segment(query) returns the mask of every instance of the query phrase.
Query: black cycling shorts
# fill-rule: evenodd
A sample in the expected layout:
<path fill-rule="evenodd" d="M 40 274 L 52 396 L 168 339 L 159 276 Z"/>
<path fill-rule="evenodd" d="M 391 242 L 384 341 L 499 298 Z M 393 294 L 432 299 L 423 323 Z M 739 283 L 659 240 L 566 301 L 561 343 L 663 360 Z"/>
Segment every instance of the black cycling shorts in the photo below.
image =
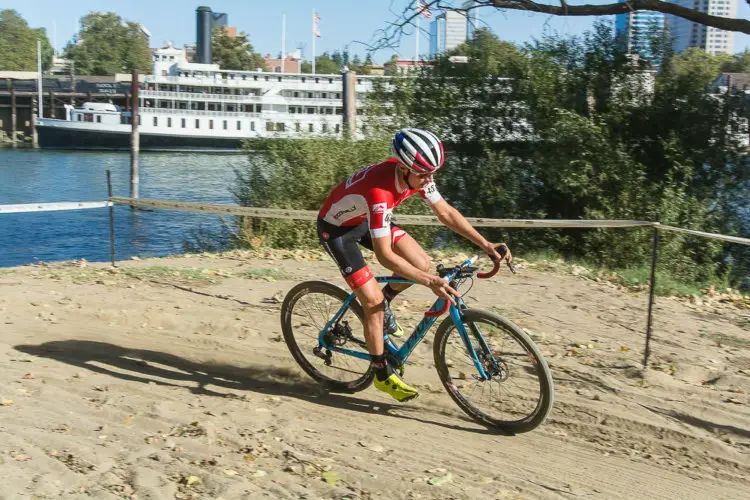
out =
<path fill-rule="evenodd" d="M 362 286 L 373 277 L 365 262 L 359 244 L 370 250 L 374 250 L 367 220 L 356 226 L 336 226 L 327 222 L 321 218 L 318 218 L 317 225 L 319 240 L 327 252 L 337 264 L 348 285 L 354 290 Z M 392 225 L 391 232 L 393 245 L 407 234 L 403 229 Z"/>

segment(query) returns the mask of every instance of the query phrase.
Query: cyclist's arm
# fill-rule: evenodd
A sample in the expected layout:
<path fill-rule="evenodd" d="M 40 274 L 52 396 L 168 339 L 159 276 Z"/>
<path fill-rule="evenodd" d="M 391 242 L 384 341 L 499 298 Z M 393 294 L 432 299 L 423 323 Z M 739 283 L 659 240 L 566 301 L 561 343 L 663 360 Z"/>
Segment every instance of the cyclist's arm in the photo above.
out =
<path fill-rule="evenodd" d="M 433 212 L 442 224 L 471 241 L 482 249 L 488 254 L 500 258 L 495 249 L 495 245 L 483 237 L 468 221 L 460 212 L 449 204 L 443 199 L 442 199 L 430 205 Z M 511 257 L 507 257 L 509 262 Z"/>
<path fill-rule="evenodd" d="M 442 199 L 436 203 L 430 205 L 433 212 L 437 217 L 441 223 L 448 227 L 455 232 L 461 235 L 483 249 L 492 244 L 487 240 L 477 231 L 473 227 L 459 211 Z"/>

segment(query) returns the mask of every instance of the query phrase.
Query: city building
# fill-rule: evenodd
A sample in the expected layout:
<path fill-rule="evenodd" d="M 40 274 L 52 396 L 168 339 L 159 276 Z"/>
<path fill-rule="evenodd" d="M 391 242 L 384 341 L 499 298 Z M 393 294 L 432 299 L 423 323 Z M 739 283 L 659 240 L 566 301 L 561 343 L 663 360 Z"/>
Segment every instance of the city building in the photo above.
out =
<path fill-rule="evenodd" d="M 711 86 L 711 90 L 714 92 L 726 92 L 730 86 L 734 94 L 738 93 L 736 92 L 750 93 L 750 73 L 721 73 L 714 81 Z"/>
<path fill-rule="evenodd" d="M 469 11 L 461 10 L 452 10 L 443 12 L 436 16 L 434 18 L 430 25 L 430 32 L 429 55 L 433 58 L 439 54 L 443 54 L 455 48 L 469 39 L 478 20 L 477 8 Z"/>
<path fill-rule="evenodd" d="M 298 49 L 293 52 L 285 55 L 283 73 L 302 73 L 302 62 L 301 51 Z M 279 58 L 271 58 L 270 54 L 267 53 L 264 58 L 264 63 L 267 71 L 277 73 L 282 73 L 281 62 L 283 61 Z"/>
<path fill-rule="evenodd" d="M 734 33 L 692 22 L 676 16 L 668 15 L 667 20 L 673 41 L 673 50 L 678 53 L 693 47 L 700 48 L 711 54 L 725 53 L 730 54 L 734 52 Z M 737 12 L 737 0 L 671 0 L 673 3 L 705 13 L 719 17 L 736 18 Z"/>
<path fill-rule="evenodd" d="M 211 18 L 212 28 L 221 27 L 227 35 L 231 38 L 236 38 L 237 32 L 237 28 L 229 25 L 228 22 L 228 13 L 221 13 L 211 12 Z"/>
<path fill-rule="evenodd" d="M 194 61 L 196 56 L 197 50 L 197 45 L 195 44 L 184 44 L 185 55 L 187 61 Z"/>
<path fill-rule="evenodd" d="M 405 75 L 416 70 L 421 67 L 426 67 L 432 65 L 432 62 L 423 60 L 417 60 L 409 58 L 404 58 L 400 59 L 396 59 L 388 61 L 383 65 L 383 72 L 386 74 L 392 74 Z M 377 74 L 375 71 L 371 74 Z"/>
<path fill-rule="evenodd" d="M 69 75 L 73 70 L 73 63 L 71 60 L 60 57 L 54 55 L 51 67 L 49 69 L 49 74 L 54 75 Z"/>
<path fill-rule="evenodd" d="M 660 56 L 651 45 L 652 38 L 662 33 L 665 28 L 665 15 L 659 12 L 647 11 L 635 11 L 624 14 L 616 15 L 615 32 L 615 37 L 622 46 L 622 50 L 630 54 L 636 54 L 642 59 L 658 67 L 660 63 Z M 619 0 L 622 4 L 628 0 Z"/>
<path fill-rule="evenodd" d="M 138 24 L 138 27 L 141 33 L 146 39 L 147 42 L 150 46 L 151 39 L 151 35 L 150 31 L 140 24 Z"/>

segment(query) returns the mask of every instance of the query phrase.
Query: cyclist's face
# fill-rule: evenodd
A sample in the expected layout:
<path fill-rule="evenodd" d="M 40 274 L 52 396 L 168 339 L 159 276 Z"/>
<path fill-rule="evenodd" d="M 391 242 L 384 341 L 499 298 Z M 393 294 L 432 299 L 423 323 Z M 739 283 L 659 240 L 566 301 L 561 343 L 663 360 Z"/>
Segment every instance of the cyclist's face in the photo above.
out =
<path fill-rule="evenodd" d="M 417 173 L 409 172 L 409 184 L 415 188 L 420 189 L 422 188 L 433 180 L 433 173 L 415 174 Z"/>
<path fill-rule="evenodd" d="M 433 180 L 433 173 L 417 174 L 410 171 L 407 166 L 400 162 L 399 163 L 399 169 L 401 170 L 401 174 L 407 176 L 408 183 L 411 188 L 416 189 L 421 189 L 426 185 Z"/>

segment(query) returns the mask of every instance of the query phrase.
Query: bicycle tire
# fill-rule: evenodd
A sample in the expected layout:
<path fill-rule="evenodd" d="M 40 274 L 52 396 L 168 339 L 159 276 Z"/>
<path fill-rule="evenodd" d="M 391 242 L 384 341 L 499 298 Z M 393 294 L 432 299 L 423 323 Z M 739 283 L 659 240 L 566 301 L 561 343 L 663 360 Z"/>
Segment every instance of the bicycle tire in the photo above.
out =
<path fill-rule="evenodd" d="M 435 365 L 443 386 L 454 401 L 463 411 L 475 420 L 489 427 L 512 433 L 521 433 L 533 430 L 544 422 L 552 409 L 554 398 L 554 386 L 552 376 L 546 361 L 533 341 L 516 325 L 500 316 L 486 311 L 466 309 L 462 311 L 463 322 L 470 336 L 475 338 L 476 334 L 471 331 L 470 325 L 483 324 L 493 326 L 509 336 L 523 348 L 533 367 L 535 367 L 539 383 L 539 397 L 532 411 L 520 418 L 509 420 L 493 417 L 473 404 L 462 391 L 463 380 L 467 380 L 465 374 L 459 373 L 459 385 L 455 382 L 450 372 L 449 360 L 446 359 L 446 348 L 453 333 L 466 355 L 467 351 L 450 316 L 441 323 L 436 333 L 433 352 Z M 507 375 L 503 381 L 501 376 L 496 376 L 499 391 L 511 377 Z M 529 389 L 520 387 L 520 394 L 516 401 L 527 398 Z M 493 380 L 485 381 L 472 377 L 477 383 L 492 384 Z M 506 374 L 512 372 L 506 362 L 502 361 Z M 499 354 L 493 351 L 493 358 L 497 357 L 502 358 L 505 354 Z M 523 357 L 508 355 L 512 359 Z M 491 397 L 493 386 L 489 386 Z M 519 371 L 529 371 L 527 367 Z M 482 396 L 486 387 L 482 386 Z M 512 406 L 512 402 L 505 406 Z"/>
<path fill-rule="evenodd" d="M 294 307 L 305 297 L 315 293 L 330 297 L 339 303 L 331 314 L 336 312 L 350 294 L 335 285 L 319 281 L 307 281 L 297 285 L 288 292 L 282 304 L 281 311 L 281 317 L 282 331 L 286 344 L 295 360 L 308 375 L 332 392 L 354 393 L 366 389 L 372 382 L 374 371 L 369 362 L 341 353 L 331 352 L 332 359 L 337 359 L 344 363 L 348 360 L 358 360 L 359 366 L 367 366 L 362 375 L 352 380 L 342 381 L 329 376 L 324 373 L 308 360 L 295 335 L 293 324 Z M 356 299 L 349 304 L 349 309 L 362 325 L 364 324 L 364 311 Z M 320 331 L 331 316 L 322 320 L 324 325 L 318 325 Z M 318 365 L 323 365 L 324 361 L 320 359 Z M 312 359 L 319 360 L 314 354 Z M 317 344 L 316 339 L 313 343 Z"/>

